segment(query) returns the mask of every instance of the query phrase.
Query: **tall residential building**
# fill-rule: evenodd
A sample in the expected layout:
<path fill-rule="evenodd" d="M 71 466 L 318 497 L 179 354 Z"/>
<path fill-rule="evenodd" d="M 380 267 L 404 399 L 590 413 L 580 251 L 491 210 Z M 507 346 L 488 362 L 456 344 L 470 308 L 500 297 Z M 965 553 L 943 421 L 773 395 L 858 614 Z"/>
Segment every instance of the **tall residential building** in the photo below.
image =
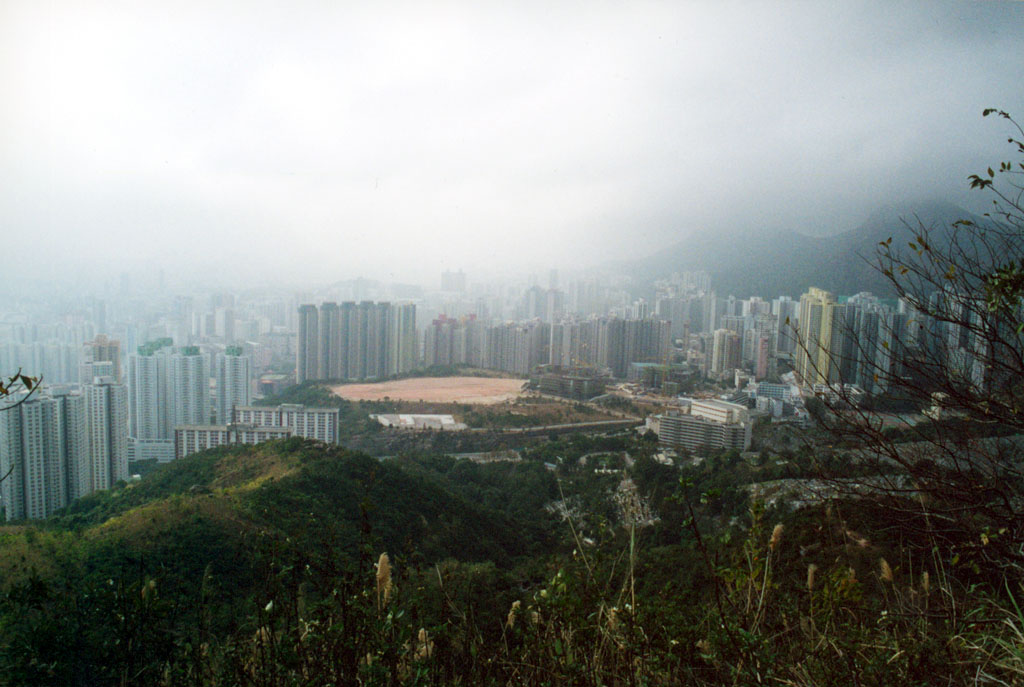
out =
<path fill-rule="evenodd" d="M 390 303 L 370 303 L 367 309 L 366 334 L 364 354 L 365 362 L 365 379 L 380 379 L 387 376 L 388 328 L 390 317 Z"/>
<path fill-rule="evenodd" d="M 858 340 L 857 319 L 861 309 L 856 303 L 836 304 L 832 309 L 832 315 L 831 336 L 828 344 L 830 365 L 828 371 L 828 383 L 833 384 L 854 384 L 858 380 L 856 374 L 860 343 Z"/>
<path fill-rule="evenodd" d="M 535 366 L 549 360 L 550 325 L 537 321 L 522 323 L 504 323 L 491 327 L 487 339 L 487 348 L 484 367 L 502 370 L 522 375 L 529 374 Z"/>
<path fill-rule="evenodd" d="M 756 356 L 754 360 L 754 371 L 756 380 L 760 380 L 771 374 L 773 358 L 771 354 L 771 338 L 764 336 L 760 336 L 756 339 L 755 348 Z"/>
<path fill-rule="evenodd" d="M 84 344 L 83 366 L 89 363 L 111 362 L 115 380 L 119 383 L 123 381 L 119 340 L 111 339 L 101 333 L 95 339 Z M 87 378 L 84 374 L 81 383 L 86 384 L 92 383 L 92 376 L 105 376 L 100 374 L 89 374 Z"/>
<path fill-rule="evenodd" d="M 768 313 L 763 313 L 750 318 L 747 326 L 743 334 L 743 353 L 742 358 L 744 362 L 756 363 L 758 352 L 759 340 L 766 337 L 769 341 L 769 355 L 773 360 L 777 354 L 778 324 L 776 317 Z"/>
<path fill-rule="evenodd" d="M 138 353 L 129 357 L 129 429 L 131 457 L 135 460 L 154 459 L 166 463 L 174 458 L 173 430 L 176 425 L 209 424 L 213 410 L 210 393 L 210 368 L 208 358 L 195 347 L 185 347 L 176 353 L 172 351 L 170 338 L 140 346 Z"/>
<path fill-rule="evenodd" d="M 319 319 L 316 306 L 308 304 L 299 306 L 296 378 L 296 383 L 301 383 L 307 380 L 319 378 L 319 362 L 320 340 Z"/>
<path fill-rule="evenodd" d="M 466 291 L 466 274 L 461 270 L 457 271 L 443 271 L 441 277 L 441 291 L 456 292 L 461 293 Z"/>
<path fill-rule="evenodd" d="M 325 302 L 320 305 L 318 316 L 318 335 L 317 368 L 316 379 L 341 379 L 340 350 L 340 342 L 342 330 L 340 319 L 340 311 L 336 302 Z"/>
<path fill-rule="evenodd" d="M 172 422 L 168 400 L 168 377 L 170 370 L 170 340 L 140 346 L 138 353 L 129 357 L 129 434 L 134 441 L 144 442 L 148 445 L 152 442 L 168 442 L 171 436 Z M 170 451 L 170 445 L 164 447 L 165 451 Z M 166 455 L 163 460 L 169 459 L 171 455 Z M 136 454 L 136 459 L 143 457 Z"/>
<path fill-rule="evenodd" d="M 19 342 L 11 341 L 4 343 L 0 342 L 0 370 L 14 372 L 20 370 L 33 376 L 40 377 L 48 383 L 59 384 L 76 383 L 79 378 L 79 370 L 82 353 L 81 346 L 52 339 L 45 341 Z"/>
<path fill-rule="evenodd" d="M 411 371 L 417 367 L 419 355 L 419 350 L 416 326 L 416 306 L 412 303 L 396 303 L 391 305 L 388 344 L 389 348 L 387 373 L 391 375 L 400 374 Z"/>
<path fill-rule="evenodd" d="M 114 363 L 110 361 L 83 361 L 80 366 L 80 379 L 79 384 L 90 384 L 95 377 L 116 377 L 114 367 Z"/>
<path fill-rule="evenodd" d="M 780 297 L 772 301 L 772 313 L 776 318 L 778 325 L 777 349 L 779 353 L 792 355 L 796 352 L 799 332 L 798 325 L 799 303 L 788 297 Z"/>
<path fill-rule="evenodd" d="M 167 401 L 170 406 L 170 429 L 178 425 L 209 424 L 212 411 L 210 392 L 210 371 L 207 357 L 201 354 L 198 347 L 184 347 L 181 352 L 171 356 L 170 361 L 169 387 L 167 393 Z M 169 432 L 165 438 L 173 442 L 173 434 Z"/>
<path fill-rule="evenodd" d="M 0 413 L 0 470 L 5 477 L 0 486 L 7 520 L 44 518 L 66 505 L 70 499 L 79 495 L 80 486 L 74 478 L 87 458 L 84 405 L 81 395 L 54 395 L 39 391 L 17 406 Z"/>
<path fill-rule="evenodd" d="M 668 321 L 651 319 L 619 319 L 613 318 L 604 322 L 598 337 L 599 355 L 599 364 L 609 368 L 614 376 L 620 378 L 627 377 L 631 363 L 636 362 L 655 362 L 663 365 L 668 363 L 668 359 L 671 352 L 671 325 Z"/>
<path fill-rule="evenodd" d="M 562 316 L 564 309 L 564 293 L 554 288 L 544 289 L 538 286 L 532 286 L 523 295 L 519 307 L 519 315 L 523 320 L 538 319 L 549 323 L 558 319 Z"/>
<path fill-rule="evenodd" d="M 85 405 L 89 463 L 88 492 L 109 488 L 117 482 L 128 478 L 128 390 L 112 378 L 95 378 L 94 384 L 83 387 Z"/>
<path fill-rule="evenodd" d="M 446 366 L 465 362 L 457 356 L 455 342 L 457 330 L 462 331 L 459 321 L 442 314 L 426 328 L 424 338 L 424 365 L 429 366 Z"/>
<path fill-rule="evenodd" d="M 826 383 L 828 379 L 831 359 L 829 347 L 832 337 L 833 311 L 837 303 L 834 294 L 814 287 L 800 297 L 799 330 L 795 361 L 795 367 L 798 377 L 804 385 L 811 386 L 815 384 Z"/>
<path fill-rule="evenodd" d="M 113 484 L 128 477 L 127 426 L 127 390 L 111 376 L 94 378 L 93 383 L 74 390 L 57 387 L 41 388 L 20 405 L 0 413 L 0 468 L 7 477 L 0 485 L 7 520 L 45 518 L 74 500 L 97 490 L 110 488 Z"/>
<path fill-rule="evenodd" d="M 709 373 L 719 375 L 741 367 L 742 340 L 739 334 L 732 330 L 723 328 L 714 331 L 713 345 Z"/>
<path fill-rule="evenodd" d="M 671 322 L 672 339 L 685 339 L 690 334 L 704 331 L 705 318 L 704 313 L 705 298 L 701 295 L 688 295 L 684 297 L 664 297 L 657 300 L 655 310 L 659 318 Z"/>
<path fill-rule="evenodd" d="M 323 303 L 319 309 L 313 305 L 304 305 L 299 308 L 299 328 L 296 371 L 297 381 L 334 379 L 341 380 L 378 379 L 414 369 L 418 360 L 418 345 L 415 326 L 415 305 L 365 302 Z"/>
<path fill-rule="evenodd" d="M 840 304 L 832 293 L 816 288 L 812 288 L 800 298 L 799 333 L 795 358 L 795 370 L 802 384 L 809 386 L 821 384 L 854 384 L 858 379 L 858 360 L 861 350 L 873 343 L 858 340 L 858 322 L 864 308 L 856 301 Z"/>
<path fill-rule="evenodd" d="M 593 318 L 588 320 L 561 322 L 551 325 L 548 363 L 565 368 L 584 367 L 607 367 L 616 377 L 625 378 L 633 362 L 651 362 L 666 365 L 671 353 L 672 324 L 666 320 L 648 319 Z"/>
<path fill-rule="evenodd" d="M 241 347 L 228 347 L 224 352 L 217 355 L 216 362 L 216 421 L 221 424 L 225 424 L 231 420 L 234 407 L 248 406 L 252 403 L 251 396 L 252 374 L 250 359 L 242 354 Z"/>

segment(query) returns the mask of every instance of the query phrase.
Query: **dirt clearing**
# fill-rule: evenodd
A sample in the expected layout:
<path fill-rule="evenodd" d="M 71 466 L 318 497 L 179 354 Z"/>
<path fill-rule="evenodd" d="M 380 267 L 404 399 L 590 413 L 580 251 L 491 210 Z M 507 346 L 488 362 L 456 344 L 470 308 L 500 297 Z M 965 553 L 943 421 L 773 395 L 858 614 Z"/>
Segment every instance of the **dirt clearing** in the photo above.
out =
<path fill-rule="evenodd" d="M 330 387 L 332 393 L 349 400 L 383 400 L 387 398 L 392 401 L 422 401 L 436 403 L 490 404 L 500 403 L 520 397 L 525 380 L 481 377 L 441 377 L 437 378 L 412 378 L 389 382 L 338 385 Z"/>

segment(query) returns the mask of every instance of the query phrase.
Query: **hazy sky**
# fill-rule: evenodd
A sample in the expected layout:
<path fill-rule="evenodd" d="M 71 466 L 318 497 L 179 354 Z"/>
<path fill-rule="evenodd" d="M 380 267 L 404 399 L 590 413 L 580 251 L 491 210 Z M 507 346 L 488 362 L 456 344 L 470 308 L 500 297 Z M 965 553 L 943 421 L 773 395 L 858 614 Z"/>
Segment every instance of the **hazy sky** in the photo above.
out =
<path fill-rule="evenodd" d="M 212 273 L 252 281 L 267 275 L 314 282 L 363 276 L 434 283 L 441 269 L 463 267 L 471 276 L 648 254 L 693 232 L 792 226 L 808 232 L 832 233 L 853 227 L 880 204 L 928 196 L 969 203 L 964 178 L 1007 155 L 1005 128 L 979 114 L 989 105 L 1024 114 L 1024 3 L 853 2 L 410 2 L 124 2 L 0 0 L 0 209 L 6 280 L 25 275 L 104 275 L 131 268 Z"/>

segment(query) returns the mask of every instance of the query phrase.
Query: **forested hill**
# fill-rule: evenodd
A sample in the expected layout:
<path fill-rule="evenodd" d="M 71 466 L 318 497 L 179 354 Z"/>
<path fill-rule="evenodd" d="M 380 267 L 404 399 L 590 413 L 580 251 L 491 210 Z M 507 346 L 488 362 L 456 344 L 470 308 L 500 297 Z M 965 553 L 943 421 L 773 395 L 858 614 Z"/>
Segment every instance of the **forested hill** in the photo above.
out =
<path fill-rule="evenodd" d="M 673 466 L 654 459 L 657 443 L 647 435 L 563 436 L 522 451 L 522 461 L 477 463 L 432 453 L 380 461 L 342 449 L 299 439 L 208 451 L 161 467 L 142 481 L 90 496 L 49 521 L 0 527 L 0 685 L 196 685 L 524 685 L 917 684 L 919 676 L 942 676 L 947 684 L 965 684 L 985 660 L 978 645 L 1017 639 L 999 608 L 1003 580 L 980 566 L 986 552 L 964 546 L 953 562 L 942 562 L 929 541 L 914 542 L 915 523 L 894 532 L 888 509 L 867 503 L 792 511 L 780 500 L 773 509 L 749 500 L 748 485 L 758 483 L 774 494 L 788 481 L 812 478 L 823 464 L 845 466 L 807 447 L 751 460 L 734 451 L 710 454 L 703 460 Z M 996 646 L 984 650 L 1006 662 L 984 668 L 1010 685 L 1022 663 Z"/>
<path fill-rule="evenodd" d="M 359 453 L 303 439 L 295 438 L 252 446 L 213 449 L 169 463 L 139 482 L 85 497 L 46 524 L 51 531 L 72 531 L 81 539 L 120 549 L 127 556 L 160 556 L 161 547 L 186 530 L 206 530 L 218 547 L 240 547 L 251 533 L 304 545 L 330 546 L 345 556 L 354 556 L 365 545 L 430 562 L 454 555 L 463 560 L 487 560 L 507 564 L 518 556 L 533 555 L 543 548 L 544 533 L 535 523 L 521 522 L 506 514 L 504 502 L 466 499 L 433 473 L 394 461 L 379 461 Z M 539 468 L 532 475 L 520 474 L 540 499 L 550 499 L 555 494 L 552 479 Z M 180 559 L 165 562 L 171 566 L 184 565 L 182 573 L 198 573 L 202 569 L 188 569 L 188 561 Z"/>
<path fill-rule="evenodd" d="M 683 270 L 704 270 L 711 274 L 713 287 L 719 295 L 734 295 L 738 297 L 788 295 L 795 298 L 813 285 L 845 296 L 867 290 L 881 296 L 892 296 L 891 284 L 873 266 L 878 243 L 893 236 L 895 246 L 901 247 L 914 238 L 912 230 L 919 224 L 945 231 L 961 218 L 983 223 L 984 220 L 955 205 L 938 200 L 876 210 L 859 227 L 833 236 L 813 237 L 789 230 L 768 230 L 742 235 L 727 230 L 702 232 L 664 248 L 648 258 L 618 266 L 642 285 L 650 286 L 654 281 Z"/>

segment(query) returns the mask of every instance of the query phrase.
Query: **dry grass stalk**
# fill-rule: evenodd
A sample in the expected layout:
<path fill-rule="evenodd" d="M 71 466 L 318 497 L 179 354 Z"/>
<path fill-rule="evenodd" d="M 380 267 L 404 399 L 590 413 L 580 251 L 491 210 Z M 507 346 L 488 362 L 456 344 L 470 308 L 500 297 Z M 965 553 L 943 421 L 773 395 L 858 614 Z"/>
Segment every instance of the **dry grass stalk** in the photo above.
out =
<path fill-rule="evenodd" d="M 434 649 L 434 643 L 425 628 L 420 628 L 417 638 L 417 649 L 415 655 L 415 660 L 423 660 L 431 657 Z"/>
<path fill-rule="evenodd" d="M 376 568 L 376 585 L 379 605 L 386 605 L 389 601 L 392 589 L 392 579 L 390 561 L 387 553 L 382 553 L 379 558 Z"/>
<path fill-rule="evenodd" d="M 509 628 L 513 628 L 515 624 L 516 617 L 519 611 L 522 603 L 518 600 L 514 600 L 512 604 L 507 616 L 506 625 Z"/>
<path fill-rule="evenodd" d="M 814 587 L 815 577 L 818 566 L 815 564 L 809 564 L 807 572 L 807 588 L 809 592 L 812 592 Z"/>
<path fill-rule="evenodd" d="M 780 523 L 774 526 L 769 543 L 770 550 L 774 551 L 780 543 L 784 528 L 782 524 Z"/>
<path fill-rule="evenodd" d="M 930 579 L 928 571 L 923 571 L 921 578 L 921 583 L 922 589 L 925 595 L 928 595 L 930 591 Z"/>
<path fill-rule="evenodd" d="M 894 579 L 893 572 L 889 564 L 884 558 L 880 558 L 879 561 L 881 579 L 886 582 L 893 583 Z"/>
<path fill-rule="evenodd" d="M 853 531 L 846 529 L 845 533 L 858 547 L 862 548 L 866 548 L 870 546 L 870 541 L 866 538 Z"/>

